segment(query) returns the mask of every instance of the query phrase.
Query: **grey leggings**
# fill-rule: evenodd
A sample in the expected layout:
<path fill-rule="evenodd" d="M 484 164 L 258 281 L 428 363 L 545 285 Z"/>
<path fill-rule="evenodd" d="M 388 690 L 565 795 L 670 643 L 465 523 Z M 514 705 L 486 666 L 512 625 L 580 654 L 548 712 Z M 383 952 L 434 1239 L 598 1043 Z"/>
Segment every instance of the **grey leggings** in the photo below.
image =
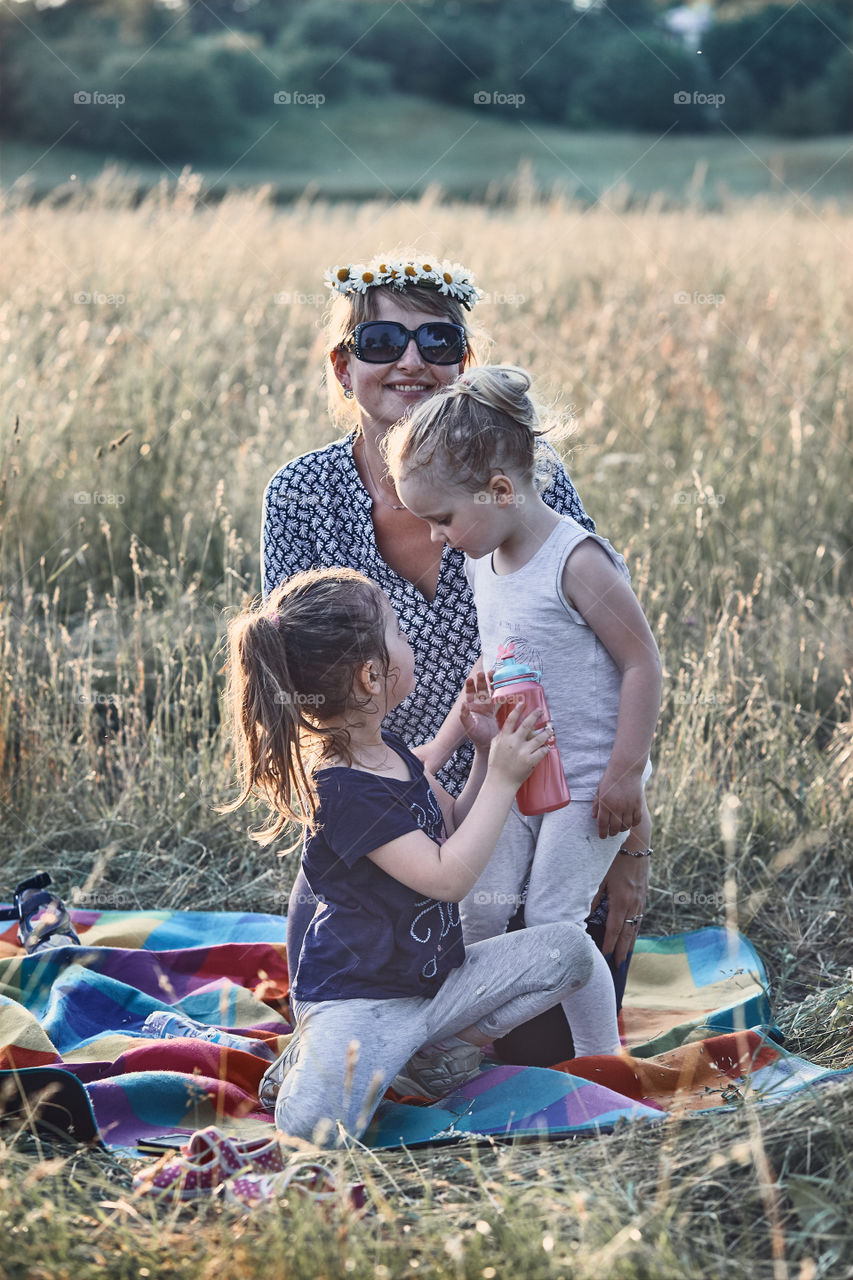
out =
<path fill-rule="evenodd" d="M 276 1125 L 282 1132 L 327 1146 L 341 1145 L 344 1133 L 358 1138 L 367 1127 L 387 1087 L 415 1051 L 473 1026 L 492 1040 L 560 1002 L 571 1022 L 577 1054 L 614 1053 L 618 1040 L 615 1019 L 606 1013 L 613 1004 L 612 980 L 605 965 L 603 975 L 594 962 L 595 945 L 577 924 L 550 923 L 487 939 L 467 947 L 464 963 L 452 971 L 434 997 L 370 998 L 316 1002 L 292 1001 L 299 1038 L 298 1059 L 283 1079 L 275 1109 Z"/>

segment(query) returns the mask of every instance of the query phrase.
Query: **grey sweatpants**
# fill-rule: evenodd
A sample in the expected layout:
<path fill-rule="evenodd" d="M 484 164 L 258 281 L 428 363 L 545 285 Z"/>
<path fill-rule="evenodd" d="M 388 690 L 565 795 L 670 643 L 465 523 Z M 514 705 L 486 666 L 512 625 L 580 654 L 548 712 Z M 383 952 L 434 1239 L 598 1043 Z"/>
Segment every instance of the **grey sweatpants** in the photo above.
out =
<path fill-rule="evenodd" d="M 568 1014 L 579 1053 L 613 1053 L 618 1041 L 614 1019 L 601 1015 L 613 1003 L 612 980 L 605 965 L 603 975 L 595 963 L 596 947 L 581 925 L 558 923 L 523 929 L 468 946 L 463 964 L 452 971 L 433 998 L 418 997 L 291 1002 L 299 1035 L 299 1057 L 282 1082 L 275 1109 L 276 1125 L 282 1132 L 327 1146 L 339 1145 L 343 1139 L 339 1129 L 356 1138 L 363 1133 L 389 1084 L 415 1051 L 474 1026 L 488 1038 L 497 1038 L 561 1001 Z"/>
<path fill-rule="evenodd" d="M 600 839 L 591 799 L 578 799 L 561 809 L 538 816 L 523 816 L 514 802 L 489 862 L 469 894 L 460 903 L 460 917 L 466 944 L 502 934 L 521 904 L 523 887 L 528 882 L 524 910 L 525 924 L 532 926 L 565 920 L 583 925 L 591 909 L 592 900 L 626 838 L 627 832 Z M 645 785 L 653 770 L 648 762 L 641 779 Z"/>
<path fill-rule="evenodd" d="M 527 881 L 524 915 L 526 926 L 536 928 L 560 921 L 574 922 L 584 929 L 593 898 L 626 837 L 622 834 L 601 839 L 592 812 L 592 800 L 574 800 L 563 809 L 536 816 L 523 816 L 514 803 L 489 862 L 472 890 L 460 903 L 460 917 L 466 944 L 476 944 L 503 934 L 521 904 L 523 888 Z M 595 989 L 603 991 L 599 1014 L 602 1027 L 616 1027 L 616 1000 L 612 975 L 603 954 L 594 946 Z M 586 1053 L 584 1028 L 578 1026 L 570 1003 L 563 999 L 563 1009 L 573 1037 L 576 1057 Z M 643 776 L 644 784 L 652 772 L 648 763 Z"/>

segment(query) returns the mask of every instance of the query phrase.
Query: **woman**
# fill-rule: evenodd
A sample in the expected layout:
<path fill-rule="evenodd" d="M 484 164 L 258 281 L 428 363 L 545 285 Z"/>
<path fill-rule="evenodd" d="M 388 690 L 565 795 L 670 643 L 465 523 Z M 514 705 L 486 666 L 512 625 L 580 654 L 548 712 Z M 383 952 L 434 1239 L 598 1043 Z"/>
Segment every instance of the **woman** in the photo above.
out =
<path fill-rule="evenodd" d="M 400 502 L 383 464 L 379 443 L 392 425 L 410 408 L 459 376 L 474 355 L 465 313 L 480 297 L 469 273 L 457 263 L 378 261 L 368 265 L 331 268 L 326 278 L 334 293 L 329 325 L 330 403 L 334 415 L 345 409 L 351 428 L 346 436 L 289 462 L 272 478 L 265 493 L 262 544 L 264 594 L 293 573 L 315 567 L 349 566 L 369 576 L 386 591 L 416 654 L 417 690 L 388 717 L 388 727 L 409 742 L 430 745 L 417 752 L 453 795 L 461 790 L 472 758 L 455 705 L 466 677 L 479 661 L 477 623 L 460 551 L 431 542 L 429 525 L 410 514 Z M 598 908 L 590 931 L 610 961 L 620 1002 L 630 954 L 648 883 L 648 858 L 619 854 L 603 883 L 610 910 Z M 570 1036 L 560 1009 L 546 1023 L 518 1029 L 502 1050 L 515 1061 L 553 1062 L 572 1056 Z M 555 452 L 545 445 L 541 456 L 550 481 L 541 493 L 546 504 L 595 530 Z M 288 953 L 297 956 L 315 906 L 301 873 L 294 884 L 288 911 Z M 630 833 L 626 849 L 646 850 L 645 833 Z"/>

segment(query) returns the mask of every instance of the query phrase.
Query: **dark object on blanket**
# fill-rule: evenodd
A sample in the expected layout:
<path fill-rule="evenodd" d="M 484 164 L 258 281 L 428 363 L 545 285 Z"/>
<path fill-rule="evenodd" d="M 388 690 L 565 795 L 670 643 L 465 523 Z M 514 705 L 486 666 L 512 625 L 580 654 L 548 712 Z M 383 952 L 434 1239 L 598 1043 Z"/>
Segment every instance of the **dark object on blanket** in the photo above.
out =
<path fill-rule="evenodd" d="M 49 948 L 72 945 L 80 945 L 80 941 L 71 923 L 67 909 L 61 899 L 46 889 L 51 882 L 50 874 L 42 871 L 21 882 L 14 891 L 14 907 L 0 909 L 0 920 L 18 920 L 18 939 L 29 954 Z"/>
<path fill-rule="evenodd" d="M 34 1067 L 0 1072 L 0 1124 L 28 1130 L 42 1136 L 70 1138 L 80 1143 L 101 1143 L 88 1094 L 80 1081 L 67 1070 L 53 1067 Z"/>
<path fill-rule="evenodd" d="M 495 1051 L 502 1062 L 515 1065 L 547 1067 L 569 1060 L 575 1056 L 572 1036 L 561 1006 L 558 1005 L 517 1027 L 494 1043 Z M 608 906 L 605 894 L 596 911 L 588 918 L 586 930 L 601 951 L 603 947 Z M 613 975 L 617 1010 L 621 1008 L 631 956 L 630 952 L 626 959 L 618 968 L 614 967 L 612 955 L 605 957 Z M 508 924 L 508 931 L 524 927 L 523 906 Z"/>

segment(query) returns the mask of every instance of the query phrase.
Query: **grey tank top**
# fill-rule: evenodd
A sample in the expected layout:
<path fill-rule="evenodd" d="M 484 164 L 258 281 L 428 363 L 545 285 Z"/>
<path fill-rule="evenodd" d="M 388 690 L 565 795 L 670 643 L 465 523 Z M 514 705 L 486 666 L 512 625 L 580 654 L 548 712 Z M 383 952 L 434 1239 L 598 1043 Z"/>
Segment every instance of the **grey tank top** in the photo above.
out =
<path fill-rule="evenodd" d="M 631 580 L 624 559 L 606 539 L 591 533 L 572 518 L 565 515 L 533 557 L 516 572 L 500 575 L 494 572 L 491 554 L 474 561 L 466 557 L 466 572 L 473 591 L 486 670 L 495 666 L 499 646 L 514 643 L 515 660 L 526 663 L 542 673 L 542 682 L 572 800 L 592 800 L 607 766 L 615 737 L 622 674 L 610 654 L 578 612 L 568 604 L 561 587 L 562 571 L 569 556 L 582 541 L 591 538 L 604 548 L 627 581 Z"/>

